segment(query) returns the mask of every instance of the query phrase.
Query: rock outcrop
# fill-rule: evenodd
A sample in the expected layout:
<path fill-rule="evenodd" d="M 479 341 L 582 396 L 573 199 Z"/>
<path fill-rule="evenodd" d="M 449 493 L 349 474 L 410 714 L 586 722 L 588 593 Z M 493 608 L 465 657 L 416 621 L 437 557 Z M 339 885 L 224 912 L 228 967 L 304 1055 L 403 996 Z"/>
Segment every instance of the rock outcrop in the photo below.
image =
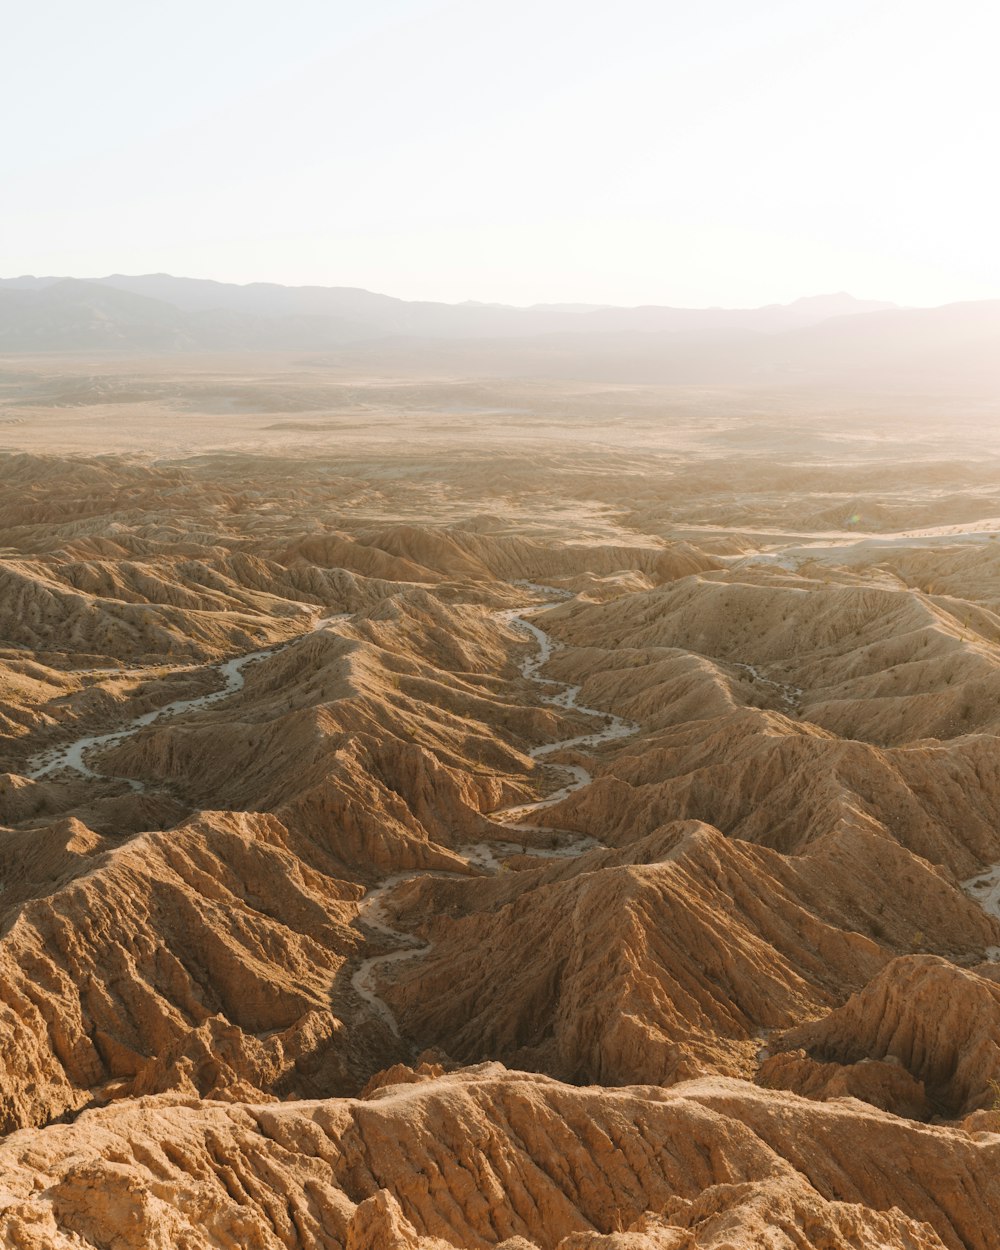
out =
<path fill-rule="evenodd" d="M 989 1250 L 1000 1210 L 994 1177 L 1000 1137 L 913 1125 L 849 1100 L 824 1104 L 714 1078 L 667 1090 L 638 1087 L 613 1092 L 572 1087 L 488 1065 L 413 1085 L 393 1084 L 367 1100 L 239 1106 L 159 1097 L 84 1113 L 73 1125 L 19 1132 L 0 1145 L 5 1191 L 0 1199 L 0 1237 L 26 1250 L 112 1241 L 121 1250 L 163 1246 L 322 1247 L 332 1250 L 481 1250 L 530 1246 L 545 1250 L 659 1250 L 663 1247 L 709 1247 L 770 1245 L 818 1250 L 849 1244 L 868 1250 Z"/>

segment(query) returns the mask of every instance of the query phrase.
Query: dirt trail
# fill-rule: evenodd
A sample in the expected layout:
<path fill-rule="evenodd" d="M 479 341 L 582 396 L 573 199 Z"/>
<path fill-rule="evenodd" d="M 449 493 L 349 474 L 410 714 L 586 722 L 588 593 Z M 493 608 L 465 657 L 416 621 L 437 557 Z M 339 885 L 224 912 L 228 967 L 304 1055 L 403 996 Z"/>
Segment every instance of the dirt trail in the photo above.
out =
<path fill-rule="evenodd" d="M 539 759 L 564 749 L 592 747 L 637 733 L 639 726 L 609 713 L 581 705 L 577 701 L 582 687 L 540 676 L 540 672 L 561 645 L 522 614 L 530 609 L 522 608 L 498 612 L 496 618 L 527 634 L 537 645 L 537 653 L 520 662 L 521 675 L 547 689 L 542 701 L 557 707 L 601 719 L 605 725 L 593 732 L 559 740 L 530 749 L 529 756 Z M 420 877 L 458 877 L 460 873 L 422 870 L 396 874 L 368 892 L 361 903 L 357 920 L 372 930 L 399 943 L 399 949 L 364 959 L 352 978 L 352 987 L 396 1036 L 401 1036 L 395 1016 L 376 988 L 384 971 L 395 963 L 423 956 L 430 950 L 430 943 L 392 926 L 386 916 L 386 899 L 398 886 Z M 593 781 L 590 772 L 579 764 L 552 764 L 547 766 L 565 775 L 566 783 L 544 799 L 497 810 L 490 817 L 501 830 L 560 833 L 549 826 L 525 823 L 523 818 L 554 805 Z M 502 869 L 502 856 L 522 853 L 522 844 L 497 838 L 458 847 L 468 863 L 494 875 Z M 545 849 L 532 848 L 531 854 L 540 858 L 574 858 L 603 844 L 591 837 L 580 837 L 556 847 Z M 551 587 L 521 583 L 531 590 L 568 597 Z M 530 611 L 539 611 L 552 603 L 531 605 Z"/>

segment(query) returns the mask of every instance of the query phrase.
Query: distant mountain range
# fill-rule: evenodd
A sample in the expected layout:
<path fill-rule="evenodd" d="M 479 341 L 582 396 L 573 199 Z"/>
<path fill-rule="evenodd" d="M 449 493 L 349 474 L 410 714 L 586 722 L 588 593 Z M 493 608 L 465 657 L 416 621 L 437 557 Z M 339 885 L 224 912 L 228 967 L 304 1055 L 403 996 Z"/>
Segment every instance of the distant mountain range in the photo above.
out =
<path fill-rule="evenodd" d="M 458 304 L 407 301 L 354 288 L 284 286 L 262 283 L 238 285 L 159 274 L 133 277 L 118 275 L 92 280 L 24 277 L 0 281 L 0 351 L 112 348 L 174 350 L 230 348 L 320 349 L 387 338 L 456 339 L 520 338 L 554 334 L 672 333 L 737 329 L 772 333 L 813 324 L 829 317 L 874 311 L 892 306 L 839 294 L 748 310 L 688 309 L 654 306 L 623 308 L 586 305 L 541 305 L 525 308 L 470 302 Z"/>
<path fill-rule="evenodd" d="M 838 293 L 750 309 L 690 309 L 651 305 L 631 308 L 549 304 L 522 308 L 473 302 L 456 304 L 410 301 L 347 287 L 289 287 L 265 283 L 239 285 L 158 274 L 81 280 L 55 277 L 0 279 L 0 353 L 67 352 L 299 351 L 323 353 L 346 364 L 469 371 L 491 374 L 693 384 L 836 381 L 924 383 L 932 375 L 946 382 L 1000 383 L 1000 301 L 955 304 L 933 309 L 908 309 Z"/>

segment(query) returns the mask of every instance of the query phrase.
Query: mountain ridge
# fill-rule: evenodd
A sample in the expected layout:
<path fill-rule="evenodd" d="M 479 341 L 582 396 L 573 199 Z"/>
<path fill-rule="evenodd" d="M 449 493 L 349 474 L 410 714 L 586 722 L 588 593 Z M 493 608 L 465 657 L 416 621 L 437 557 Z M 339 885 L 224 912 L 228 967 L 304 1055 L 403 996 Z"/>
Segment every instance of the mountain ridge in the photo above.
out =
<path fill-rule="evenodd" d="M 757 309 L 688 309 L 654 305 L 627 307 L 545 304 L 522 307 L 470 301 L 460 304 L 405 300 L 355 287 L 285 286 L 273 283 L 228 284 L 208 279 L 177 278 L 167 274 L 117 275 L 88 279 L 25 276 L 0 280 L 0 294 L 7 306 L 7 320 L 0 320 L 0 348 L 17 350 L 51 342 L 54 347 L 98 345 L 101 339 L 141 340 L 151 321 L 157 323 L 163 347 L 177 350 L 192 346 L 260 346 L 263 341 L 276 346 L 319 347 L 398 336 L 452 340 L 533 337 L 554 333 L 669 332 L 725 328 L 779 331 L 828 317 L 892 307 L 880 301 L 860 301 L 841 293 L 807 298 L 788 305 L 771 304 Z M 99 308 L 105 325 L 99 334 L 80 312 Z M 66 342 L 66 322 L 75 313 L 78 324 L 72 344 Z M 159 309 L 124 302 L 129 296 L 159 304 Z"/>
<path fill-rule="evenodd" d="M 455 304 L 403 300 L 357 288 L 283 286 L 265 283 L 238 285 L 158 274 L 133 277 L 119 274 L 96 280 L 33 278 L 0 279 L 0 354 L 71 352 L 137 353 L 308 352 L 337 367 L 471 376 L 694 386 L 829 385 L 879 389 L 924 387 L 995 392 L 1000 385 L 1000 300 L 953 303 L 934 308 L 902 308 L 885 302 L 858 300 L 843 292 L 750 309 L 686 309 L 651 305 L 631 308 L 543 305 L 524 308 L 470 302 Z"/>

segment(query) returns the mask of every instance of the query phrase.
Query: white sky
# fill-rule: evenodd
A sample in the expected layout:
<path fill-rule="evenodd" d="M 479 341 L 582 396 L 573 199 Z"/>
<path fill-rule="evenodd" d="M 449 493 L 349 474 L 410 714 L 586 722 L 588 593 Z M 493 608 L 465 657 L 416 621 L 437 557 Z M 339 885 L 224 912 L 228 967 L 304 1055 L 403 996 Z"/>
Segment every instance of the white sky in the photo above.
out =
<path fill-rule="evenodd" d="M 922 304 L 1000 296 L 1000 72 L 1000 4 L 993 0 L 292 0 L 0 0 L 4 60 L 0 82 L 0 275 L 168 272 L 227 280 L 364 286 L 410 299 L 754 305 L 832 290 Z"/>

